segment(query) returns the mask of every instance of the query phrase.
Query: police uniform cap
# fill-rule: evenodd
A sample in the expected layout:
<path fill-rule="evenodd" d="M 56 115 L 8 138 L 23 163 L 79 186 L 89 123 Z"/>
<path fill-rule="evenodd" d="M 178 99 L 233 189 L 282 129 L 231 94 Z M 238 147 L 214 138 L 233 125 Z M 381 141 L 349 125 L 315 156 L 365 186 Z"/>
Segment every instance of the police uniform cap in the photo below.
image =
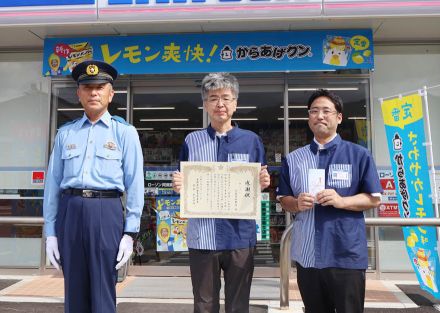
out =
<path fill-rule="evenodd" d="M 117 77 L 118 74 L 116 69 L 109 64 L 101 61 L 93 60 L 87 60 L 75 66 L 72 72 L 72 78 L 76 81 L 78 85 L 83 84 L 98 84 L 109 83 L 113 84 L 113 82 Z"/>

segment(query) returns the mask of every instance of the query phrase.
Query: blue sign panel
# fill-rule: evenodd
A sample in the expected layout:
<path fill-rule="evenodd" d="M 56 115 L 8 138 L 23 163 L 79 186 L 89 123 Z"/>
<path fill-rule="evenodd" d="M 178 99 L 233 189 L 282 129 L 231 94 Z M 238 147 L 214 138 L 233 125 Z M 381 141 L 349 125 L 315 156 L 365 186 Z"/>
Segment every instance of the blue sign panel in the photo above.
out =
<path fill-rule="evenodd" d="M 335 70 L 344 69 L 373 69 L 373 43 L 371 30 L 327 30 L 321 31 L 287 32 L 268 32 L 193 34 L 163 34 L 139 36 L 125 36 L 70 38 L 50 38 L 45 40 L 44 49 L 43 76 L 69 75 L 76 64 L 88 59 L 103 60 L 115 66 L 121 74 L 155 74 L 198 73 L 218 71 L 238 72 Z"/>
<path fill-rule="evenodd" d="M 426 152 L 426 148 L 423 144 L 425 140 L 422 98 L 420 94 L 413 94 L 400 98 L 396 98 L 383 101 L 382 108 L 390 156 L 399 206 L 400 216 L 404 218 L 434 218 L 435 214 L 430 195 L 432 191 L 430 184 L 429 171 Z M 403 228 L 407 251 L 412 265 L 422 288 L 432 294 L 435 298 L 440 299 L 440 267 L 437 243 L 436 228 L 425 226 L 409 226 Z"/>
<path fill-rule="evenodd" d="M 1 0 L 0 5 L 0 7 L 10 7 L 33 6 L 51 6 L 72 5 L 78 5 L 95 4 L 95 0 Z"/>

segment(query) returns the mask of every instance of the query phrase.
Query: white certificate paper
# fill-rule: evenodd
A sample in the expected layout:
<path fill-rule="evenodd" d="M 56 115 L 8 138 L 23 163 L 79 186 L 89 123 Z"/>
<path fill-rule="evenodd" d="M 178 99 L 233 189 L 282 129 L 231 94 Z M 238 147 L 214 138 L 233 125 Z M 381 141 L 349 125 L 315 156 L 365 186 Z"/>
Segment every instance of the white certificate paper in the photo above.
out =
<path fill-rule="evenodd" d="M 181 171 L 183 175 L 183 186 L 181 191 L 180 212 L 181 217 L 188 218 L 222 218 L 245 219 L 257 219 L 261 218 L 261 192 L 259 180 L 259 175 L 261 168 L 261 163 L 218 162 L 181 162 Z"/>
<path fill-rule="evenodd" d="M 315 197 L 317 193 L 325 189 L 325 170 L 323 169 L 309 169 L 308 176 L 308 193 Z"/>

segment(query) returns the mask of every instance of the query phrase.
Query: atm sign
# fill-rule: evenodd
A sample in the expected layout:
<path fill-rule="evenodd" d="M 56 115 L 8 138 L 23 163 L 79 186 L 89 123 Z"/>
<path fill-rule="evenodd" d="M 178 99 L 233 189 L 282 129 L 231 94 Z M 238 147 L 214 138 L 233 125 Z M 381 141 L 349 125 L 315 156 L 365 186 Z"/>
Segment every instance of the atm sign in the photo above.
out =
<path fill-rule="evenodd" d="M 32 184 L 44 184 L 45 172 L 43 171 L 33 171 L 32 174 Z"/>

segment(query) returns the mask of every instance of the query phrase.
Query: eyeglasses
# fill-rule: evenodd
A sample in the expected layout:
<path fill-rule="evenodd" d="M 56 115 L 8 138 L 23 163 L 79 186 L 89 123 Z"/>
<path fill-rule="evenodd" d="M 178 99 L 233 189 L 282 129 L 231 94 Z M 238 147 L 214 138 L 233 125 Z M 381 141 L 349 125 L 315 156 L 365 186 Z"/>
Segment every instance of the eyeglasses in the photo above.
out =
<path fill-rule="evenodd" d="M 324 117 L 334 114 L 339 112 L 335 110 L 323 109 L 324 110 L 316 109 L 309 109 L 308 112 L 310 116 L 314 116 L 315 117 L 319 115 L 319 113 L 322 113 Z"/>
<path fill-rule="evenodd" d="M 236 98 L 226 96 L 224 97 L 212 97 L 207 99 L 207 102 L 212 105 L 216 105 L 221 99 L 222 103 L 227 105 L 232 103 Z"/>

